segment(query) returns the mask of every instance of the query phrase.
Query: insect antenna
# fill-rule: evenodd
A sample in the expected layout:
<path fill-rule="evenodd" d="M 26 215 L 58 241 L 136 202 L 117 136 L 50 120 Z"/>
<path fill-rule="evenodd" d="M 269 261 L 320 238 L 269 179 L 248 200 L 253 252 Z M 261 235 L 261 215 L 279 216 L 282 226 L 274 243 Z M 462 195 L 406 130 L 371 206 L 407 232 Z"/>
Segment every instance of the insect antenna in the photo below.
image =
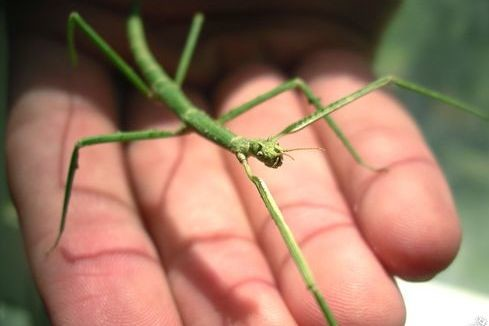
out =
<path fill-rule="evenodd" d="M 295 160 L 293 156 L 287 153 L 289 152 L 296 151 L 313 150 L 318 150 L 323 151 L 327 150 L 325 148 L 317 147 L 305 147 L 303 148 L 298 148 L 284 149 L 282 152 L 283 155 L 292 159 L 293 160 Z"/>
<path fill-rule="evenodd" d="M 317 147 L 301 147 L 299 148 L 284 149 L 283 151 L 284 155 L 288 155 L 284 153 L 295 151 L 310 150 L 315 150 L 326 151 L 326 149 L 325 148 Z"/>

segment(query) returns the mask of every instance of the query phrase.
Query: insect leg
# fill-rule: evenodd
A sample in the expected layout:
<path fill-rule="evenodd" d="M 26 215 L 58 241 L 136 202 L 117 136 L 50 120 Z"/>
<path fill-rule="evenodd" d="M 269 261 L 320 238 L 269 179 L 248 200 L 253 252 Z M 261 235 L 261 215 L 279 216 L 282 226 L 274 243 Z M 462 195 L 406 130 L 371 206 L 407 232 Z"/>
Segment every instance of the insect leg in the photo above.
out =
<path fill-rule="evenodd" d="M 321 108 L 318 98 L 315 97 L 310 89 L 301 78 L 293 78 L 283 83 L 269 91 L 264 93 L 249 101 L 235 108 L 224 114 L 217 119 L 218 122 L 223 123 L 229 121 L 250 110 L 256 106 L 282 93 L 290 90 L 296 88 L 303 92 L 311 104 L 315 105 L 316 111 Z M 366 168 L 372 170 L 380 170 L 373 167 L 366 163 L 358 152 L 353 146 L 341 129 L 329 115 L 324 115 L 324 118 L 335 134 L 341 141 L 357 163 Z"/>
<path fill-rule="evenodd" d="M 181 86 L 185 78 L 192 56 L 194 52 L 197 41 L 204 21 L 204 16 L 200 13 L 194 14 L 194 16 L 186 42 L 176 71 L 175 78 L 175 83 L 179 86 Z"/>
<path fill-rule="evenodd" d="M 120 70 L 123 75 L 144 95 L 149 98 L 153 97 L 153 92 L 131 67 L 112 48 L 77 12 L 72 12 L 68 18 L 67 31 L 67 37 L 70 59 L 73 65 L 76 65 L 77 61 L 77 56 L 74 39 L 75 27 L 78 27 L 102 52 L 117 69 Z"/>
<path fill-rule="evenodd" d="M 151 130 L 123 132 L 118 132 L 110 134 L 86 137 L 78 140 L 74 146 L 71 157 L 67 177 L 61 216 L 58 233 L 54 243 L 48 251 L 48 254 L 56 248 L 61 238 L 65 226 L 67 213 L 70 199 L 76 170 L 78 167 L 78 162 L 79 150 L 83 147 L 104 143 L 125 142 L 163 138 L 167 138 L 180 135 L 184 132 L 184 128 L 180 128 L 175 131 Z"/>
<path fill-rule="evenodd" d="M 301 88 L 311 104 L 316 107 L 316 111 L 309 115 L 289 125 L 274 137 L 281 137 L 285 135 L 297 132 L 314 122 L 326 116 L 352 102 L 374 91 L 390 84 L 393 84 L 401 88 L 409 90 L 434 99 L 446 104 L 454 108 L 474 115 L 483 120 L 489 121 L 489 115 L 455 99 L 419 85 L 398 78 L 393 76 L 385 76 L 350 94 L 326 106 L 321 105 L 319 98 L 315 97 L 310 87 L 305 84 L 302 85 Z"/>
<path fill-rule="evenodd" d="M 256 187 L 266 207 L 277 227 L 298 270 L 308 289 L 313 295 L 329 325 L 332 326 L 337 325 L 335 318 L 327 303 L 317 286 L 309 266 L 292 232 L 286 223 L 284 218 L 279 208 L 265 182 L 260 178 L 254 175 L 248 162 L 244 154 L 238 154 L 237 156 L 245 171 L 248 177 Z"/>

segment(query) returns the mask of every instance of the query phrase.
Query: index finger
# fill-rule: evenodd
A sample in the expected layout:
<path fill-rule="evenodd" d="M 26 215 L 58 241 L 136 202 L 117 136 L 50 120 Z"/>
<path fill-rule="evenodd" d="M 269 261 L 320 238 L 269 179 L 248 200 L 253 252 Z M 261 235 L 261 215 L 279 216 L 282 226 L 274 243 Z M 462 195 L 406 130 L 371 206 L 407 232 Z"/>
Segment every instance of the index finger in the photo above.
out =
<path fill-rule="evenodd" d="M 139 218 L 137 209 L 129 189 L 120 145 L 114 144 L 95 146 L 82 151 L 79 162 L 81 168 L 76 176 L 71 204 L 69 208 L 66 230 L 59 246 L 49 257 L 44 256 L 55 239 L 60 219 L 68 160 L 75 141 L 83 136 L 109 133 L 116 130 L 114 93 L 106 71 L 93 62 L 83 61 L 72 76 L 66 57 L 65 47 L 50 41 L 30 38 L 21 43 L 15 57 L 14 84 L 16 90 L 7 136 L 8 166 L 11 189 L 20 217 L 26 248 L 36 281 L 54 324 L 99 324 L 101 320 L 133 322 L 144 320 L 159 323 L 165 322 L 178 323 L 179 319 L 158 256 Z"/>

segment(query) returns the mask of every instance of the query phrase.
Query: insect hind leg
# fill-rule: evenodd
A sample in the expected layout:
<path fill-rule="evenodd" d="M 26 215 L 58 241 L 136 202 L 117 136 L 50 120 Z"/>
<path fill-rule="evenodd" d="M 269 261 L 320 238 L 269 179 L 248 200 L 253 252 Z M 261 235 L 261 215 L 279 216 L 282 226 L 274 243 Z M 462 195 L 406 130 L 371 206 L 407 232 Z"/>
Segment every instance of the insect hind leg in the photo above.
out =
<path fill-rule="evenodd" d="M 67 214 L 73 186 L 76 171 L 78 167 L 78 158 L 80 149 L 84 147 L 98 144 L 109 143 L 129 142 L 143 140 L 167 138 L 177 136 L 182 134 L 186 131 L 184 126 L 174 131 L 156 130 L 129 131 L 127 132 L 120 132 L 83 138 L 77 141 L 73 149 L 68 170 L 61 216 L 58 232 L 55 241 L 46 254 L 49 254 L 56 248 L 60 241 L 65 227 Z"/>

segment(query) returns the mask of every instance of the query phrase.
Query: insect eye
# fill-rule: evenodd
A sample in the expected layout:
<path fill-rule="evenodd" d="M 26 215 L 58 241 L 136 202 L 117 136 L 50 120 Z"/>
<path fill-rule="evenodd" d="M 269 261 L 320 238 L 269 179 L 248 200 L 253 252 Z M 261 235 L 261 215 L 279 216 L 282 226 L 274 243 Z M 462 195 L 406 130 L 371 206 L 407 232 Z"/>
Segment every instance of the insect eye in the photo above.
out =
<path fill-rule="evenodd" d="M 262 157 L 263 156 L 263 152 L 261 151 L 259 151 L 255 154 L 259 157 Z"/>

